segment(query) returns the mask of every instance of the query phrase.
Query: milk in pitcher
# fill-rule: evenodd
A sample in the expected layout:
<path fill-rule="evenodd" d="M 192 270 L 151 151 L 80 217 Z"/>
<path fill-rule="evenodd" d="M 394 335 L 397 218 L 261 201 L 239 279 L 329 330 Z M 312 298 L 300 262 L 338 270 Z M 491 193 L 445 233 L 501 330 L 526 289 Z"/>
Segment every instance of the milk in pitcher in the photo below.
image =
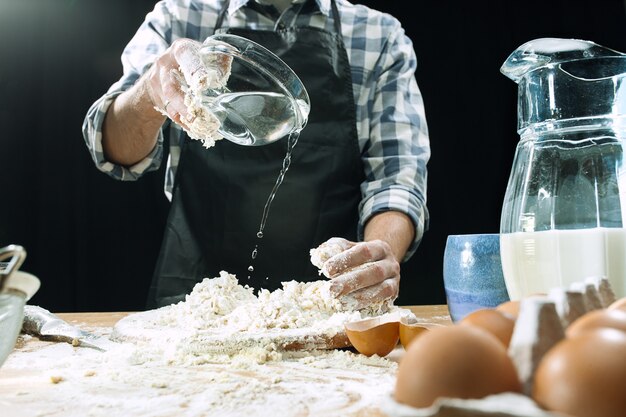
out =
<path fill-rule="evenodd" d="M 551 230 L 535 232 L 521 232 L 501 234 L 501 255 L 503 272 L 509 296 L 513 300 L 518 300 L 529 295 L 539 293 L 548 293 L 550 289 L 557 287 L 565 288 L 575 282 L 581 282 L 590 277 L 606 276 L 609 280 L 613 290 L 618 298 L 626 296 L 626 228 L 603 228 L 561 230 Z"/>

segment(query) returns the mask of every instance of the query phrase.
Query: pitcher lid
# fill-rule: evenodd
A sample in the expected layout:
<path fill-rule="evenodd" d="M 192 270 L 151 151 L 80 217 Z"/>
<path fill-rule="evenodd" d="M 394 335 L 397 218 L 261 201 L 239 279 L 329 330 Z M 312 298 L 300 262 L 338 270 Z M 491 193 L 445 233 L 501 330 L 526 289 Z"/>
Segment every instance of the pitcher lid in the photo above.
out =
<path fill-rule="evenodd" d="M 500 69 L 503 74 L 518 84 L 518 131 L 522 131 L 530 125 L 543 122 L 602 117 L 613 117 L 626 116 L 626 89 L 622 86 L 626 72 L 626 54 L 597 44 L 588 40 L 553 38 L 540 38 L 525 43 L 516 49 L 506 60 Z"/>

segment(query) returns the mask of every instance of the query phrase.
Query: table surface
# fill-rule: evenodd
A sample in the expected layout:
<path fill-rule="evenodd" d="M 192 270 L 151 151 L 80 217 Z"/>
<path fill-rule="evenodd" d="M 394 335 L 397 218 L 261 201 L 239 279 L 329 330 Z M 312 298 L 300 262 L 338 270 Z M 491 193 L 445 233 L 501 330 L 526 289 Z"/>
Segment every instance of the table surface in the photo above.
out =
<path fill-rule="evenodd" d="M 58 313 L 57 315 L 64 320 L 75 325 L 83 325 L 97 327 L 112 327 L 122 318 L 131 313 L 129 312 L 86 312 L 84 313 Z M 401 306 L 410 310 L 419 318 L 437 324 L 442 324 L 446 325 L 451 323 L 447 305 L 424 305 L 422 306 Z"/>
<path fill-rule="evenodd" d="M 161 416 L 246 415 L 257 413 L 253 407 L 255 401 L 268 403 L 271 416 L 359 416 L 388 417 L 375 403 L 379 400 L 372 395 L 379 385 L 389 391 L 395 381 L 395 369 L 369 362 L 371 371 L 335 368 L 331 359 L 326 360 L 269 362 L 250 369 L 243 369 L 223 364 L 204 364 L 188 367 L 146 365 L 138 359 L 125 368 L 113 368 L 92 349 L 75 348 L 68 344 L 55 344 L 27 336 L 20 337 L 14 351 L 0 370 L 0 406 L 2 417 L 43 416 L 106 416 L 124 414 L 129 417 Z M 99 312 L 95 313 L 58 313 L 60 318 L 83 329 L 107 335 L 116 323 L 131 312 Z M 429 305 L 425 306 L 404 306 L 415 314 L 421 322 L 437 325 L 451 325 L 447 305 Z M 386 359 L 399 362 L 405 350 L 399 345 Z M 232 398 L 232 404 L 224 409 L 223 398 Z M 291 397 L 294 405 L 283 409 Z M 309 391 L 295 393 L 304 385 Z"/>

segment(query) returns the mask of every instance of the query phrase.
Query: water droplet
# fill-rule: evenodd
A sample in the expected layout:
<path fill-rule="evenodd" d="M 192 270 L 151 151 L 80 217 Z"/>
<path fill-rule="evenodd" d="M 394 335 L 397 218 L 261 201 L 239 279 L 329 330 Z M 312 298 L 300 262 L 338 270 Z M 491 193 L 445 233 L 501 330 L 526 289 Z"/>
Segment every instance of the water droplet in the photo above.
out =
<path fill-rule="evenodd" d="M 263 233 L 262 231 L 258 231 L 256 236 L 260 239 L 263 238 Z"/>
<path fill-rule="evenodd" d="M 254 270 L 254 268 L 251 264 L 248 268 L 249 273 L 250 272 L 253 272 Z M 248 278 L 250 278 L 249 276 Z"/>
<path fill-rule="evenodd" d="M 258 250 L 256 246 L 254 250 L 253 250 L 251 255 L 252 259 L 256 259 L 258 252 Z"/>

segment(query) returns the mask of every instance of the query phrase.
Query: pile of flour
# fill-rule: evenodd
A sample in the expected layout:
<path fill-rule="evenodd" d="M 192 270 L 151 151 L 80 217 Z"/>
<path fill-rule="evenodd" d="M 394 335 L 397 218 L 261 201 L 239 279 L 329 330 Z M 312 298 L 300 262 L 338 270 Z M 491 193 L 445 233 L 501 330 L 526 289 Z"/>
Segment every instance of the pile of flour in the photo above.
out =
<path fill-rule="evenodd" d="M 235 362 L 244 367 L 249 363 L 260 363 L 283 359 L 286 354 L 293 355 L 293 351 L 312 352 L 323 349 L 325 344 L 337 337 L 345 337 L 344 324 L 373 316 L 392 315 L 414 317 L 410 311 L 393 305 L 392 300 L 382 301 L 361 310 L 353 310 L 330 293 L 330 281 L 299 282 L 295 281 L 283 282 L 281 288 L 271 292 L 263 289 L 256 295 L 251 287 L 240 284 L 234 275 L 222 270 L 219 277 L 203 279 L 182 302 L 145 313 L 139 313 L 131 328 L 121 331 L 117 325 L 117 339 L 128 340 L 119 333 L 142 332 L 141 328 L 155 329 L 154 336 L 149 338 L 151 346 L 160 346 L 173 363 L 218 363 Z"/>
<path fill-rule="evenodd" d="M 252 287 L 240 285 L 236 277 L 223 270 L 218 278 L 206 279 L 196 285 L 191 293 L 187 295 L 185 300 L 168 309 L 160 317 L 164 325 L 176 326 L 201 330 L 216 328 L 228 329 L 234 333 L 245 331 L 260 331 L 272 329 L 323 328 L 341 326 L 345 323 L 367 317 L 386 313 L 393 309 L 393 303 L 388 300 L 375 303 L 363 310 L 353 311 L 348 304 L 343 303 L 330 293 L 330 281 L 322 280 L 311 282 L 288 281 L 282 283 L 282 288 L 271 292 L 262 288 L 256 297 Z"/>

